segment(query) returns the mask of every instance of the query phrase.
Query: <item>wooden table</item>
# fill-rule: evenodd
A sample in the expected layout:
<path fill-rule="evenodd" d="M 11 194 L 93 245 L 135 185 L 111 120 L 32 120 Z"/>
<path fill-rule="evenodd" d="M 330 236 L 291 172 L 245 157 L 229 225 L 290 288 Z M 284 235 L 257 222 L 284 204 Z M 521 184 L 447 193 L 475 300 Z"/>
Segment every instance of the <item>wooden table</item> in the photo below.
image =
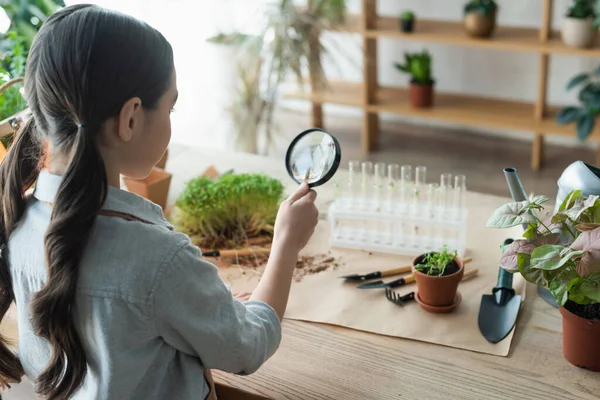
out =
<path fill-rule="evenodd" d="M 337 327 L 287 320 L 283 322 L 283 339 L 280 349 L 257 373 L 245 378 L 215 371 L 215 378 L 218 383 L 272 399 L 389 399 L 442 400 L 573 399 L 600 399 L 600 375 L 573 367 L 563 358 L 561 317 L 557 311 L 538 297 L 535 288 L 530 285 L 524 306 L 520 315 L 510 357 L 491 356 L 413 341 L 380 336 Z M 169 202 L 173 202 L 186 180 L 201 173 L 211 164 L 221 171 L 233 169 L 237 172 L 263 172 L 289 183 L 289 191 L 295 187 L 285 171 L 283 160 L 240 154 L 228 154 L 199 149 L 173 147 L 167 169 L 174 173 Z M 332 184 L 317 189 L 319 208 L 324 211 L 333 197 Z M 348 172 L 340 170 L 335 178 L 344 178 Z M 497 205 L 510 199 L 497 197 Z"/>
<path fill-rule="evenodd" d="M 215 371 L 215 379 L 218 384 L 247 393 L 246 398 L 299 399 L 303 400 L 320 399 L 350 400 L 354 399 L 475 400 L 533 400 L 600 399 L 600 375 L 573 367 L 562 356 L 561 317 L 557 311 L 538 297 L 535 288 L 530 286 L 519 319 L 510 357 L 492 356 L 408 340 L 380 336 L 337 327 L 287 320 L 283 321 L 283 339 L 280 349 L 258 372 L 250 376 L 242 377 Z M 233 168 L 236 172 L 264 172 L 289 184 L 289 191 L 296 187 L 287 175 L 282 160 L 241 154 L 231 154 L 186 147 L 172 146 L 167 169 L 174 173 L 169 200 L 173 202 L 187 180 L 200 174 L 211 164 L 222 172 Z M 333 187 L 328 185 L 318 189 L 318 205 L 323 211 L 333 196 Z M 336 178 L 344 178 L 348 172 L 340 170 Z M 497 205 L 509 200 L 497 197 Z M 228 398 L 241 399 L 238 393 Z M 12 331 L 5 322 L 4 331 Z"/>

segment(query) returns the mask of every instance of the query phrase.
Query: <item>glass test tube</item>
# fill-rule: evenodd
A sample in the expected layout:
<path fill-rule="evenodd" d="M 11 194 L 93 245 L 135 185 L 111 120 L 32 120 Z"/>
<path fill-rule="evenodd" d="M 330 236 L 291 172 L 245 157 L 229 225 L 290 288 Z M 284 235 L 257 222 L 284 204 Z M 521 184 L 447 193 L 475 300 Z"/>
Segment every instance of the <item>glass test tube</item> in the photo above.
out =
<path fill-rule="evenodd" d="M 357 206 L 357 203 L 360 185 L 359 177 L 360 165 L 360 161 L 350 161 L 349 164 L 348 195 L 349 193 L 350 207 L 352 208 Z"/>
<path fill-rule="evenodd" d="M 426 211 L 426 217 L 430 222 L 423 231 L 423 237 L 426 242 L 422 244 L 426 251 L 431 251 L 435 249 L 436 245 L 435 237 L 437 233 L 437 229 L 436 225 L 432 225 L 430 221 L 435 221 L 436 213 L 436 206 L 438 201 L 439 191 L 439 183 L 429 183 L 427 192 Z"/>
<path fill-rule="evenodd" d="M 369 201 L 369 192 L 371 188 L 370 185 L 373 173 L 373 166 L 372 162 L 362 162 L 361 167 L 361 199 L 362 207 L 365 208 Z"/>
<path fill-rule="evenodd" d="M 459 212 L 465 208 L 466 204 L 465 205 L 466 189 L 466 177 L 463 175 L 457 175 L 455 178 L 453 208 Z"/>
<path fill-rule="evenodd" d="M 400 201 L 404 209 L 412 200 L 412 166 L 408 165 L 404 165 L 401 167 L 400 186 Z"/>
<path fill-rule="evenodd" d="M 388 167 L 388 178 L 387 203 L 388 203 L 387 207 L 389 212 L 393 213 L 395 208 L 394 203 L 396 200 L 396 193 L 398 189 L 398 184 L 399 178 L 400 168 L 398 164 L 389 164 Z"/>
<path fill-rule="evenodd" d="M 375 166 L 373 183 L 374 197 L 375 202 L 374 206 L 377 211 L 381 211 L 381 209 L 383 198 L 383 194 L 384 184 L 386 176 L 386 165 L 383 163 L 376 163 Z"/>
<path fill-rule="evenodd" d="M 448 173 L 443 173 L 440 177 L 440 184 L 441 194 L 444 198 L 440 200 L 444 208 L 444 212 L 446 212 L 452 208 L 452 204 L 453 200 L 452 195 L 452 174 Z"/>
<path fill-rule="evenodd" d="M 413 212 L 418 214 L 418 208 L 422 201 L 422 197 L 424 193 L 426 186 L 426 182 L 427 168 L 424 166 L 418 166 L 415 170 L 415 180 L 413 200 Z"/>

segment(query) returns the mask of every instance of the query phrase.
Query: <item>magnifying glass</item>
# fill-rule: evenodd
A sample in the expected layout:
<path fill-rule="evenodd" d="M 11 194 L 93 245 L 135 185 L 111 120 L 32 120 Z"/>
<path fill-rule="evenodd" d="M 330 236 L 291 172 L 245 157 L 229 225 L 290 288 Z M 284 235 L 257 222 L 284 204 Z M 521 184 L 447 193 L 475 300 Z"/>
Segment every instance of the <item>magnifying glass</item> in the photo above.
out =
<path fill-rule="evenodd" d="M 331 179 L 338 169 L 341 159 L 341 148 L 336 138 L 329 133 L 321 129 L 315 128 L 311 128 L 301 133 L 293 139 L 288 148 L 285 161 L 287 170 L 290 177 L 299 184 L 306 181 L 309 187 L 314 187 L 322 185 Z"/>

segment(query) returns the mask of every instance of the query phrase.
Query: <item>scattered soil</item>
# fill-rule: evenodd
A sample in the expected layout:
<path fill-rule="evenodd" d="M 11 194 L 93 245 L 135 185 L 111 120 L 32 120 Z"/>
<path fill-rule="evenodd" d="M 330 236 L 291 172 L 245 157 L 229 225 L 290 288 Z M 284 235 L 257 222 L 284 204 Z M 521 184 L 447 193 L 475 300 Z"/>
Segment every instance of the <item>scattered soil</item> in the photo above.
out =
<path fill-rule="evenodd" d="M 316 274 L 331 269 L 336 270 L 341 264 L 337 259 L 329 254 L 316 254 L 318 255 L 304 256 L 299 257 L 293 275 L 294 282 L 301 282 L 304 276 Z M 262 275 L 265 266 L 268 260 L 268 255 L 256 255 L 258 256 L 240 257 L 229 262 L 222 260 L 216 264 L 220 267 L 238 266 L 242 268 L 242 273 L 244 276 L 248 272 L 255 274 Z"/>
<path fill-rule="evenodd" d="M 600 303 L 583 305 L 575 303 L 570 300 L 569 299 L 565 305 L 565 307 L 567 310 L 580 317 L 591 320 L 600 320 Z"/>

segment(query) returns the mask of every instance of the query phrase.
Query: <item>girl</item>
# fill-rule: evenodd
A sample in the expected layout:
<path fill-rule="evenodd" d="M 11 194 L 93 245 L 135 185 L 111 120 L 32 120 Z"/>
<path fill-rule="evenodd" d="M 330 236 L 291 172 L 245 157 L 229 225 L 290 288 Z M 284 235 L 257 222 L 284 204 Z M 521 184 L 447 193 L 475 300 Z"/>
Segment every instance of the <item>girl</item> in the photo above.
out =
<path fill-rule="evenodd" d="M 316 194 L 304 184 L 281 205 L 277 218 L 271 256 L 259 286 L 244 304 L 234 298 L 220 279 L 216 267 L 202 260 L 200 252 L 185 235 L 174 232 L 159 207 L 130 193 L 119 190 L 121 174 L 135 178 L 145 178 L 164 153 L 170 139 L 170 112 L 177 98 L 176 79 L 171 46 L 159 32 L 133 18 L 90 5 L 76 5 L 57 12 L 44 23 L 31 48 L 25 76 L 25 95 L 33 116 L 16 138 L 0 168 L 1 207 L 0 228 L 0 317 L 4 316 L 13 300 L 17 307 L 19 338 L 18 357 L 0 337 L 0 388 L 19 381 L 24 373 L 36 384 L 36 392 L 46 399 L 205 399 L 210 395 L 208 368 L 243 374 L 255 372 L 276 350 L 281 340 L 280 320 L 283 316 L 298 252 L 305 246 L 317 223 Z M 24 191 L 35 183 L 34 195 L 26 199 Z"/>

